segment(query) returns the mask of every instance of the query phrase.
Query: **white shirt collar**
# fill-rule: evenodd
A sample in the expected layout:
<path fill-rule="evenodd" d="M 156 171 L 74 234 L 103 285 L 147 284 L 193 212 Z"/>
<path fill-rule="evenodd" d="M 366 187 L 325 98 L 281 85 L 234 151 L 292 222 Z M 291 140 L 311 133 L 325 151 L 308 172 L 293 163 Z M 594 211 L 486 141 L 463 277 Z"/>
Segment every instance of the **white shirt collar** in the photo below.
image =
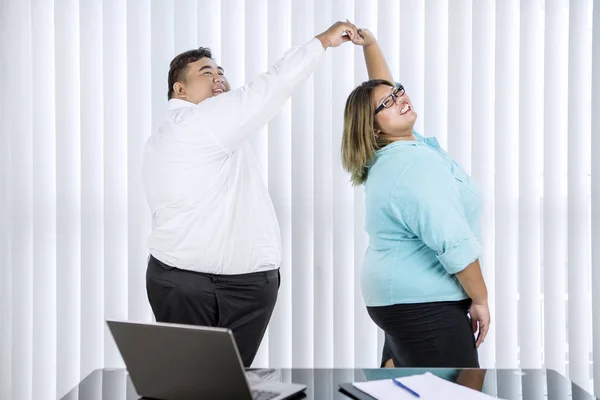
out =
<path fill-rule="evenodd" d="M 169 109 L 176 109 L 186 107 L 194 107 L 196 104 L 193 103 L 185 100 L 173 98 L 168 101 L 169 105 Z"/>

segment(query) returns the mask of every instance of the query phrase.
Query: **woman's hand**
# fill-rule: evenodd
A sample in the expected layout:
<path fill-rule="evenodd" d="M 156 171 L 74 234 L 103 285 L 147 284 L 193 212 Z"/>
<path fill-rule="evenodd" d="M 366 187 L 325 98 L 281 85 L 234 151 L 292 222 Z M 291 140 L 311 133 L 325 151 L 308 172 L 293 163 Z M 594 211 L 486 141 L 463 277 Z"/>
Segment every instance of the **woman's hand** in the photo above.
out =
<path fill-rule="evenodd" d="M 358 34 L 351 38 L 353 43 L 353 44 L 362 46 L 366 47 L 376 42 L 376 39 L 372 32 L 367 29 L 360 29 L 353 24 L 348 20 L 346 20 L 347 23 L 352 25 L 355 29 Z"/>
<path fill-rule="evenodd" d="M 487 335 L 489 329 L 490 321 L 490 315 L 489 308 L 487 303 L 478 304 L 472 303 L 470 307 L 470 313 L 473 333 L 479 330 L 476 342 L 476 347 L 478 348 L 484 340 Z"/>

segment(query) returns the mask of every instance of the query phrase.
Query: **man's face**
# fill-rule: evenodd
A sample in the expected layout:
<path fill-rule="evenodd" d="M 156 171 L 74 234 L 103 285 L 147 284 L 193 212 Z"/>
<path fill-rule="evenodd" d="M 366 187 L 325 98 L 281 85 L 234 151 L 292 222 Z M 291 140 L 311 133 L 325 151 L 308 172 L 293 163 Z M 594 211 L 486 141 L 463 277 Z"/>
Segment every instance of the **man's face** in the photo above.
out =
<path fill-rule="evenodd" d="M 185 82 L 178 82 L 174 84 L 176 97 L 189 101 L 195 104 L 228 91 L 230 87 L 224 75 L 224 70 L 211 59 L 206 57 L 187 65 L 187 72 Z"/>

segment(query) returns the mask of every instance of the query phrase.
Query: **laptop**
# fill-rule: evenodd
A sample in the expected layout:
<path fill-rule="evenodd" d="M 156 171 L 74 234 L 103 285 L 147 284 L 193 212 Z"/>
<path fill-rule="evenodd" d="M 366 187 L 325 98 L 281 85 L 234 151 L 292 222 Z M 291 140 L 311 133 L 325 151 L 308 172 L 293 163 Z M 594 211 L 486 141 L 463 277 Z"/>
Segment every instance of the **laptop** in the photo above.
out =
<path fill-rule="evenodd" d="M 305 385 L 248 379 L 232 333 L 230 329 L 166 323 L 148 323 L 108 320 L 107 323 L 125 363 L 132 382 L 139 396 L 147 398 L 176 400 L 206 398 L 262 400 L 277 400 L 304 397 Z"/>

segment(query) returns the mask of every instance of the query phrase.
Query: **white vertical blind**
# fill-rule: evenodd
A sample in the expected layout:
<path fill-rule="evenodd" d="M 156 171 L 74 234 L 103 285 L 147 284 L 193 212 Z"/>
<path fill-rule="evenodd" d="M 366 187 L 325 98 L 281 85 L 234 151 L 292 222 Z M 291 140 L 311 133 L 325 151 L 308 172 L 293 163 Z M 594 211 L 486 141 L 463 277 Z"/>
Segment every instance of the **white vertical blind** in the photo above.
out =
<path fill-rule="evenodd" d="M 31 346 L 33 322 L 33 266 L 34 256 L 33 229 L 34 224 L 33 207 L 33 150 L 32 113 L 33 102 L 28 93 L 34 89 L 30 78 L 32 73 L 32 50 L 30 43 L 32 38 L 31 25 L 31 2 L 22 2 L 17 5 L 13 16 L 19 24 L 14 50 L 15 62 L 23 66 L 15 74 L 16 85 L 14 85 L 15 95 L 12 100 L 21 104 L 20 108 L 13 113 L 11 154 L 20 154 L 20 157 L 11 159 L 13 169 L 12 190 L 14 194 L 12 230 L 12 262 L 20 267 L 12 273 L 13 307 L 13 349 L 12 366 L 14 371 L 25 376 L 24 380 L 15 386 L 15 393 L 22 398 L 30 398 L 32 390 L 32 350 Z"/>
<path fill-rule="evenodd" d="M 363 329 L 356 329 L 354 343 L 354 366 L 366 366 L 379 365 L 377 327 L 372 324 L 361 295 L 360 278 L 360 271 L 363 261 L 366 248 L 368 244 L 368 236 L 365 230 L 365 196 L 364 187 L 359 186 L 354 189 L 354 219 L 355 223 L 354 232 L 354 272 L 355 276 L 354 283 L 354 325 Z M 374 29 L 377 25 L 377 6 L 375 2 L 354 2 L 354 23 L 359 27 L 367 27 L 375 34 Z M 354 51 L 354 84 L 358 85 L 367 80 L 368 76 L 363 53 Z"/>
<path fill-rule="evenodd" d="M 567 81 L 568 5 L 564 0 L 546 0 L 545 44 L 544 115 L 544 155 L 543 248 L 543 275 L 545 343 L 545 366 L 561 373 L 565 373 L 565 354 L 566 332 L 565 314 L 566 228 L 566 181 L 567 131 L 568 94 L 563 91 L 563 95 L 556 95 L 558 83 Z"/>
<path fill-rule="evenodd" d="M 11 155 L 12 177 L 10 190 L 13 196 L 11 233 L 12 245 L 12 263 L 19 266 L 12 269 L 12 373 L 21 378 L 14 383 L 13 394 L 15 398 L 32 399 L 32 340 L 33 318 L 33 231 L 34 224 L 33 213 L 33 138 L 32 128 L 33 112 L 32 113 L 33 101 L 30 94 L 33 89 L 32 82 L 31 11 L 31 2 L 26 1 L 8 4 L 9 9 L 6 16 L 16 22 L 16 29 L 12 32 L 14 36 L 11 50 L 14 66 L 11 72 L 15 83 L 11 85 L 11 101 L 18 103 L 19 107 L 12 110 L 10 130 L 11 134 Z"/>
<path fill-rule="evenodd" d="M 520 27 L 520 74 L 519 81 L 520 97 L 519 130 L 520 134 L 519 159 L 519 217 L 518 242 L 519 294 L 520 294 L 518 311 L 520 362 L 521 368 L 542 368 L 541 290 L 541 178 L 542 169 L 543 111 L 543 73 L 544 69 L 543 48 L 540 44 L 544 39 L 543 2 L 539 0 L 521 2 Z"/>
<path fill-rule="evenodd" d="M 493 0 L 474 1 L 472 8 L 472 35 L 473 39 L 472 62 L 472 135 L 472 166 L 471 173 L 479 185 L 483 200 L 482 220 L 483 256 L 481 262 L 482 273 L 487 286 L 492 322 L 486 341 L 480 346 L 480 365 L 495 365 L 496 321 L 495 305 L 494 230 L 494 131 L 495 124 L 494 117 L 495 104 L 494 100 L 495 86 L 495 8 Z"/>
<path fill-rule="evenodd" d="M 278 114 L 268 124 L 268 157 L 269 161 L 268 184 L 280 227 L 282 248 L 283 249 L 281 269 L 281 288 L 272 318 L 271 330 L 269 336 L 269 361 L 270 365 L 290 366 L 292 359 L 292 319 L 291 312 L 293 283 L 291 279 L 292 256 L 291 197 L 291 183 L 289 178 L 291 174 L 291 111 L 290 102 L 287 102 Z M 291 45 L 291 0 L 268 0 L 268 26 L 269 32 L 275 32 L 279 34 L 269 34 L 267 46 L 268 50 L 268 64 L 272 66 Z"/>
<path fill-rule="evenodd" d="M 592 315 L 593 351 L 596 356 L 600 351 L 600 238 L 600 172 L 600 127 L 600 114 L 592 111 L 591 118 L 591 234 L 591 259 Z M 592 79 L 591 110 L 598 110 L 600 106 L 600 6 L 593 7 L 592 60 Z M 600 362 L 593 362 L 593 371 L 594 393 L 600 395 Z"/>
<path fill-rule="evenodd" d="M 400 62 L 398 69 L 392 70 L 395 77 L 401 78 L 403 83 L 410 94 L 411 101 L 413 105 L 419 112 L 419 117 L 416 122 L 414 129 L 418 132 L 423 132 L 424 111 L 424 93 L 423 89 L 424 79 L 424 36 L 425 6 L 424 1 L 418 0 L 400 0 L 400 17 L 395 23 L 397 35 L 394 35 L 400 38 L 399 46 Z M 385 7 L 389 7 L 389 1 Z"/>
<path fill-rule="evenodd" d="M 403 78 L 399 75 L 400 65 L 400 28 L 400 1 L 395 1 L 391 2 L 386 0 L 378 0 L 377 11 L 377 39 L 380 45 L 384 50 L 385 56 L 393 75 L 398 81 Z"/>
<path fill-rule="evenodd" d="M 519 124 L 519 2 L 515 0 L 496 2 L 495 91 L 495 140 L 494 144 L 495 162 L 495 280 L 496 296 L 495 300 L 496 350 L 496 363 L 499 368 L 511 368 L 518 364 L 517 348 L 518 344 L 517 308 L 518 270 L 517 266 L 518 256 L 517 252 L 518 246 L 517 236 L 518 230 L 518 160 L 516 156 L 519 150 L 518 132 Z"/>
<path fill-rule="evenodd" d="M 198 19 L 197 30 L 198 38 L 197 45 L 210 48 L 214 57 L 217 62 L 221 63 L 221 18 L 215 18 L 211 16 L 221 15 L 221 2 L 216 2 L 212 0 L 197 0 L 197 21 Z M 261 10 L 261 7 L 267 7 L 264 3 L 267 0 L 259 0 L 254 7 L 248 7 L 248 13 L 253 9 Z M 255 30 L 259 30 L 264 26 L 264 22 L 266 15 L 262 15 L 263 20 L 256 20 Z M 247 35 L 248 40 L 253 37 Z M 266 43 L 263 39 L 262 44 Z M 251 13 L 246 15 L 250 17 Z"/>
<path fill-rule="evenodd" d="M 104 104 L 103 65 L 103 2 L 85 2 L 80 4 L 81 41 L 80 45 L 81 57 L 80 69 L 81 73 L 81 89 L 79 95 L 79 102 L 81 109 L 81 219 L 81 259 L 79 264 L 81 272 L 81 349 L 94 348 L 98 351 L 81 351 L 81 374 L 85 375 L 89 373 L 98 365 L 104 364 L 104 335 L 105 297 L 104 270 L 105 264 L 105 231 L 104 164 L 111 161 L 104 157 Z"/>
<path fill-rule="evenodd" d="M 568 181 L 567 256 L 568 306 L 567 310 L 568 332 L 569 376 L 578 385 L 587 390 L 591 389 L 589 375 L 589 361 L 591 334 L 590 312 L 589 269 L 590 262 L 589 251 L 590 234 L 589 229 L 590 216 L 589 211 L 590 202 L 589 191 L 591 107 L 591 85 L 590 62 L 591 48 L 588 35 L 590 29 L 587 2 L 572 2 L 569 12 L 568 96 Z"/>
<path fill-rule="evenodd" d="M 447 141 L 448 113 L 448 64 L 448 0 L 434 0 L 425 2 L 424 39 L 424 76 L 428 78 L 423 81 L 424 102 L 423 109 L 418 111 L 419 120 L 423 120 L 424 134 L 437 137 L 440 145 L 446 148 Z M 426 118 L 430 112 L 435 118 Z"/>
<path fill-rule="evenodd" d="M 199 18 L 198 9 L 198 2 L 195 0 L 181 0 L 174 2 L 174 21 L 176 22 L 174 25 L 174 53 L 177 54 L 199 46 L 198 41 L 198 24 L 204 24 L 207 18 L 204 12 L 201 19 Z M 220 14 L 214 13 L 215 16 Z M 219 18 L 211 18 L 215 19 Z"/>
<path fill-rule="evenodd" d="M 245 18 L 248 23 L 245 23 L 245 53 L 252 56 L 245 57 L 245 82 L 249 82 L 261 73 L 267 70 L 269 66 L 267 48 L 264 44 L 268 39 L 268 28 L 267 19 L 268 11 L 268 0 L 251 0 L 251 6 L 246 6 L 245 13 Z M 267 127 L 265 126 L 259 130 L 255 136 L 250 139 L 256 157 L 260 164 L 264 181 L 267 182 L 268 178 L 268 144 Z M 210 35 L 205 33 L 204 38 L 199 39 L 202 46 L 205 41 L 210 42 Z"/>
<path fill-rule="evenodd" d="M 57 375 L 57 394 L 65 393 L 81 376 L 80 372 L 82 348 L 86 351 L 94 351 L 94 347 L 81 347 L 82 299 L 81 293 L 82 231 L 81 180 L 82 174 L 80 98 L 81 79 L 80 68 L 80 29 L 79 2 L 74 0 L 55 0 L 55 49 L 56 87 L 60 92 L 55 93 L 56 109 L 56 143 L 57 239 Z M 14 382 L 21 378 L 16 376 Z"/>
<path fill-rule="evenodd" d="M 472 62 L 471 58 L 472 46 L 471 34 L 472 30 L 472 11 L 471 0 L 449 1 L 448 14 L 448 70 L 448 141 L 447 150 L 467 172 L 471 172 L 471 111 L 472 107 L 471 98 L 471 68 Z"/>
<path fill-rule="evenodd" d="M 332 96 L 332 81 L 331 77 L 334 72 L 331 52 L 326 52 L 322 65 L 314 73 L 315 96 L 314 101 L 314 130 L 315 134 L 314 149 L 314 165 L 315 237 L 315 252 L 314 291 L 315 299 L 314 312 L 315 328 L 314 366 L 318 368 L 325 368 L 333 365 L 333 345 L 334 341 L 333 330 L 333 293 L 331 289 L 334 281 L 333 265 L 333 238 L 334 234 L 333 225 L 333 172 L 332 123 L 333 117 L 331 112 Z M 315 33 L 321 32 L 329 27 L 333 21 L 332 14 L 332 0 L 324 0 L 319 7 L 314 7 Z"/>
<path fill-rule="evenodd" d="M 340 152 L 343 129 L 343 118 L 335 116 L 343 116 L 343 110 L 347 96 L 354 87 L 354 72 L 353 68 L 354 50 L 351 46 L 344 46 L 332 51 L 332 65 L 335 72 L 332 76 L 332 101 L 329 109 L 333 116 L 331 133 L 332 137 L 333 197 L 333 224 L 334 228 L 333 243 L 333 305 L 334 367 L 353 365 L 354 359 L 354 330 L 346 327 L 354 326 L 354 311 L 348 305 L 354 304 L 354 218 L 354 192 L 349 183 L 349 175 L 342 169 L 340 156 Z M 354 10 L 352 2 L 344 0 L 332 0 L 332 20 L 337 21 L 354 20 Z"/>
<path fill-rule="evenodd" d="M 127 132 L 120 133 L 127 138 L 127 158 L 128 240 L 128 263 L 129 267 L 128 286 L 128 317 L 133 320 L 149 320 L 151 313 L 150 307 L 147 300 L 144 282 L 145 278 L 145 270 L 144 266 L 148 257 L 145 245 L 147 232 L 150 231 L 150 215 L 146 207 L 140 176 L 142 165 L 143 145 L 150 134 L 151 116 L 151 87 L 147 84 L 151 79 L 151 57 L 150 52 L 151 48 L 150 37 L 151 33 L 149 0 L 133 0 L 127 2 L 126 16 L 127 38 L 127 78 L 126 83 L 127 97 Z"/>
<path fill-rule="evenodd" d="M 243 35 L 244 37 L 245 25 L 244 13 L 245 7 L 244 0 L 225 0 L 221 2 L 221 45 L 222 51 L 221 62 L 227 69 L 227 77 L 230 83 L 234 87 L 240 86 L 244 81 L 244 71 L 245 49 Z M 176 27 L 180 24 L 175 24 Z"/>
<path fill-rule="evenodd" d="M 150 23 L 151 62 L 150 66 L 151 74 L 151 127 L 153 131 L 162 119 L 168 102 L 167 96 L 168 90 L 167 80 L 168 76 L 169 65 L 175 54 L 174 51 L 174 2 L 155 0 L 150 0 L 150 4 L 145 5 L 150 7 L 150 14 L 151 18 Z M 144 68 L 141 64 L 139 68 Z"/>
<path fill-rule="evenodd" d="M 33 386 L 32 398 L 38 399 L 49 398 L 56 392 L 57 335 L 56 324 L 56 202 L 55 85 L 55 65 L 49 62 L 43 73 L 33 74 L 32 87 L 36 89 L 37 94 L 32 111 L 37 118 L 33 118 L 33 214 L 34 221 L 33 264 L 33 319 L 34 323 L 33 336 L 32 381 L 40 383 Z M 54 56 L 54 3 L 39 0 L 34 0 L 31 5 L 32 45 L 32 54 L 36 54 L 36 58 L 43 60 L 51 60 Z"/>
<path fill-rule="evenodd" d="M 483 193 L 483 271 L 489 291 L 493 327 L 479 354 L 482 367 L 551 367 L 570 375 L 579 385 L 589 389 L 589 352 L 600 345 L 590 328 L 600 332 L 598 302 L 600 279 L 590 266 L 598 264 L 600 200 L 598 126 L 600 38 L 592 48 L 592 34 L 599 39 L 600 13 L 589 1 L 544 0 L 435 0 L 367 1 L 191 0 L 172 2 L 148 0 L 86 2 L 75 0 L 0 0 L 0 78 L 4 89 L 0 99 L 0 209 L 8 218 L 0 227 L 0 398 L 59 398 L 94 368 L 123 365 L 104 321 L 108 318 L 152 321 L 145 288 L 146 238 L 151 226 L 140 177 L 144 142 L 163 117 L 167 104 L 167 71 L 174 55 L 199 46 L 209 46 L 234 88 L 255 78 L 294 45 L 304 43 L 336 22 L 347 18 L 375 32 L 396 80 L 405 85 L 419 115 L 417 131 L 435 137 L 475 177 Z M 256 366 L 289 367 L 373 367 L 379 364 L 382 335 L 367 314 L 360 292 L 360 270 L 368 238 L 364 231 L 364 189 L 352 187 L 340 164 L 343 107 L 350 91 L 367 77 L 361 48 L 346 45 L 327 50 L 323 61 L 313 75 L 296 90 L 281 112 L 250 141 L 272 197 L 281 229 L 283 249 L 282 282 L 275 313 L 255 361 Z M 594 363 L 596 393 L 600 392 L 600 368 Z M 512 378 L 509 392 L 517 393 L 521 379 Z M 498 388 L 509 377 L 498 374 Z M 524 380 L 524 391 L 533 388 Z"/>
<path fill-rule="evenodd" d="M 104 170 L 105 238 L 104 257 L 105 307 L 104 318 L 121 320 L 128 319 L 128 229 L 127 201 L 128 197 L 126 168 L 128 164 L 127 157 L 128 150 L 127 129 L 127 76 L 126 3 L 118 0 L 104 0 L 102 13 L 103 19 L 103 47 L 104 137 Z M 105 364 L 109 366 L 124 366 L 117 348 L 105 325 Z"/>
<path fill-rule="evenodd" d="M 314 108 L 311 101 L 314 97 L 313 77 L 310 78 L 296 90 L 291 100 L 291 147 L 293 154 L 291 160 L 292 242 L 292 271 L 286 278 L 292 282 L 292 365 L 308 369 L 314 365 L 314 353 L 305 349 L 314 349 L 314 322 L 312 316 L 315 305 L 314 300 L 314 182 Z M 292 0 L 291 9 L 291 41 L 292 45 L 301 45 L 314 34 L 313 18 L 314 12 L 314 1 Z M 277 134 L 286 135 L 282 132 Z"/>
<path fill-rule="evenodd" d="M 245 8 L 245 20 L 253 23 L 245 23 L 245 52 L 251 56 L 245 58 L 245 82 L 249 82 L 261 73 L 268 69 L 268 57 L 267 48 L 262 44 L 267 43 L 268 26 L 267 23 L 268 0 L 252 0 L 252 6 Z M 263 180 L 268 182 L 268 144 L 267 127 L 264 125 L 250 141 L 258 161 L 261 167 Z M 255 358 L 254 364 L 262 366 L 269 366 L 269 332 L 267 331 L 260 346 L 259 350 Z M 212 33 L 203 35 L 208 41 Z M 201 37 L 199 45 L 205 45 Z M 225 74 L 229 72 L 226 69 Z"/>
<path fill-rule="evenodd" d="M 0 281 L 0 354 L 4 355 L 0 360 L 0 398 L 7 398 L 11 397 L 12 375 L 11 371 L 12 353 L 11 349 L 12 337 L 12 273 L 11 250 L 11 222 L 9 218 L 6 223 L 0 224 L 0 273 L 4 277 Z M 9 134 L 0 134 L 0 209 L 4 212 L 11 209 L 11 197 L 10 193 L 11 183 L 11 151 L 10 144 L 11 138 Z M 10 115 L 9 111 L 10 95 L 8 90 L 2 90 L 0 94 L 0 132 L 10 132 Z M 9 24 L 3 23 L 0 26 L 0 45 L 5 51 L 12 50 L 9 34 Z M 11 65 L 6 57 L 0 57 L 0 76 L 7 76 L 11 72 Z M 9 15 L 5 0 L 1 0 L 0 5 L 0 21 L 5 22 Z M 6 83 L 5 89 L 10 88 L 10 82 Z"/>

